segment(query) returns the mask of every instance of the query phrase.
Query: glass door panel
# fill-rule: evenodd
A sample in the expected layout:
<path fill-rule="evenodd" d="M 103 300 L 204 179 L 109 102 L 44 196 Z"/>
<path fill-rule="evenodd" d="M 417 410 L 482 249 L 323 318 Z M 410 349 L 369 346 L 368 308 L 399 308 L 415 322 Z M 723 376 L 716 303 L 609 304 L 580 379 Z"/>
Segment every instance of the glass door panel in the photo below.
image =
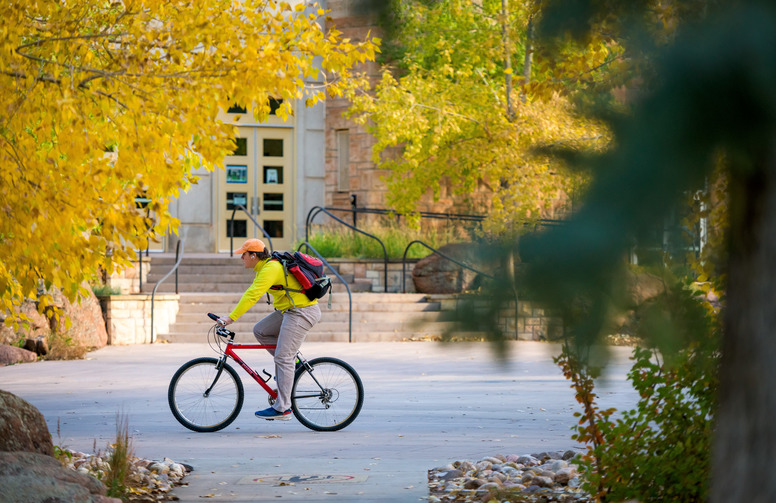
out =
<path fill-rule="evenodd" d="M 239 127 L 234 152 L 224 159 L 224 170 L 217 171 L 218 187 L 218 249 L 222 252 L 229 252 L 232 246 L 237 249 L 246 238 L 259 238 L 270 244 L 256 224 L 257 222 L 271 238 L 271 247 L 276 250 L 287 250 L 293 246 L 291 224 L 293 220 L 291 199 L 292 162 L 291 128 Z"/>

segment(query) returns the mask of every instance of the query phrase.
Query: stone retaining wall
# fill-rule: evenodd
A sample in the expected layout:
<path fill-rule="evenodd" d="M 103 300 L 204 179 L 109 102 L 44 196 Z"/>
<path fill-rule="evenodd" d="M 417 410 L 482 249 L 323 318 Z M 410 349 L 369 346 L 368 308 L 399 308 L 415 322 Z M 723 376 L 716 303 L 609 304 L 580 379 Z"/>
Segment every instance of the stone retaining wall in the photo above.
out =
<path fill-rule="evenodd" d="M 137 261 L 133 261 L 132 265 L 120 273 L 113 273 L 106 281 L 106 286 L 111 290 L 124 295 L 139 293 L 141 289 L 141 283 L 146 282 L 150 266 L 150 257 L 142 256 L 142 265 Z"/>
<path fill-rule="evenodd" d="M 120 345 L 143 344 L 152 342 L 151 325 L 151 295 L 145 294 L 138 294 L 134 295 L 115 295 L 99 298 L 108 334 L 108 345 Z M 153 312 L 154 322 L 153 336 L 155 340 L 160 333 L 169 333 L 170 326 L 175 322 L 179 307 L 179 295 L 169 294 L 165 295 L 156 295 Z"/>
<path fill-rule="evenodd" d="M 553 341 L 561 339 L 564 333 L 562 318 L 557 314 L 530 301 L 519 301 L 519 312 L 516 320 L 514 302 L 512 302 L 499 313 L 498 326 L 508 338 L 531 341 Z M 465 295 L 455 296 L 440 300 L 443 311 L 453 311 L 457 309 L 458 303 L 471 300 Z"/>

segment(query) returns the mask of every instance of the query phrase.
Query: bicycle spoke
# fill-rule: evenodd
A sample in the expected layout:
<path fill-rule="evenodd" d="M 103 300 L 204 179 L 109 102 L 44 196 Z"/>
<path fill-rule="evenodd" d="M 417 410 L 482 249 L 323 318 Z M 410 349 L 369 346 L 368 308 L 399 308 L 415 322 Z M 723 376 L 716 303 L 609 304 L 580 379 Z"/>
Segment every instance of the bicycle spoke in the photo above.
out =
<path fill-rule="evenodd" d="M 312 371 L 306 369 L 297 376 L 292 399 L 292 407 L 296 416 L 304 425 L 316 430 L 329 431 L 341 429 L 353 421 L 359 412 L 363 401 L 363 388 L 357 374 L 345 363 L 333 358 L 320 358 L 310 362 Z"/>
<path fill-rule="evenodd" d="M 168 398 L 172 412 L 182 425 L 195 431 L 216 431 L 230 424 L 238 416 L 243 400 L 243 392 L 242 385 L 234 370 L 226 365 L 215 384 L 213 382 L 217 374 L 217 360 L 212 358 L 201 358 L 185 364 L 174 376 L 168 392 Z M 209 388 L 209 393 L 204 395 Z"/>

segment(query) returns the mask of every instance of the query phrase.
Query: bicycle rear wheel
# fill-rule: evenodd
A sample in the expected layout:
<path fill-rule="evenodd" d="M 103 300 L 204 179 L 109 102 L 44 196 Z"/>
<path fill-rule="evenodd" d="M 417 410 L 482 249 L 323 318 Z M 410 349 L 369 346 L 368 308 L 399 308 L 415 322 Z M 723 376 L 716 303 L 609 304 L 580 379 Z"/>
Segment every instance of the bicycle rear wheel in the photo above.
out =
<path fill-rule="evenodd" d="M 171 380 L 168 390 L 168 403 L 175 418 L 186 428 L 199 432 L 212 432 L 220 430 L 232 423 L 240 413 L 244 399 L 244 389 L 241 381 L 235 370 L 225 362 L 219 376 L 218 367 L 219 359 L 208 357 L 201 357 L 190 361 L 180 367 Z"/>
<path fill-rule="evenodd" d="M 292 410 L 295 416 L 304 426 L 317 431 L 335 431 L 346 427 L 356 419 L 362 407 L 364 399 L 364 391 L 362 383 L 358 375 L 350 365 L 336 358 L 323 357 L 311 360 L 304 366 L 300 367 L 296 372 L 291 399 Z"/>

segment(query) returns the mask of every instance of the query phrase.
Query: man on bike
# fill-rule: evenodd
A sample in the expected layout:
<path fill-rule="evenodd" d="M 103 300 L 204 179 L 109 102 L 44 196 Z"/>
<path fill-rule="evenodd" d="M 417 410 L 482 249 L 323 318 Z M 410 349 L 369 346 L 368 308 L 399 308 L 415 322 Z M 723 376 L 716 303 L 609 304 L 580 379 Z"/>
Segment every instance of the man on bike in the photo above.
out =
<path fill-rule="evenodd" d="M 264 295 L 268 293 L 274 297 L 274 312 L 259 321 L 253 328 L 254 337 L 262 344 L 276 344 L 276 349 L 268 351 L 273 355 L 275 364 L 275 373 L 278 389 L 278 397 L 273 406 L 255 413 L 258 418 L 288 420 L 291 416 L 291 403 L 290 399 L 295 371 L 295 356 L 310 329 L 320 320 L 321 312 L 316 299 L 310 300 L 304 293 L 301 285 L 290 273 L 288 275 L 280 261 L 270 259 L 270 254 L 263 242 L 258 239 L 249 239 L 235 252 L 240 255 L 245 268 L 253 269 L 256 274 L 252 283 L 228 317 L 219 318 L 221 325 L 230 325 L 246 312 Z"/>

